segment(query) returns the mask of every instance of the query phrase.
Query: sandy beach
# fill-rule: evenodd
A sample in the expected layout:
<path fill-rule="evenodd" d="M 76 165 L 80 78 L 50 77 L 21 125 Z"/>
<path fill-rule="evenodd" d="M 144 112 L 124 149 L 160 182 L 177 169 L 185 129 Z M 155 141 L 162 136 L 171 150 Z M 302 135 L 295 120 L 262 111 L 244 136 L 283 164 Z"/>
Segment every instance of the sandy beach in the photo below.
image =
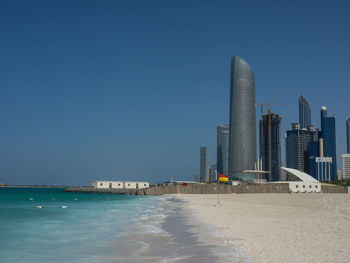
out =
<path fill-rule="evenodd" d="M 252 257 L 252 262 L 350 262 L 350 194 L 229 194 L 220 196 L 221 207 L 216 207 L 217 195 L 175 195 L 186 201 L 185 206 L 198 214 L 204 223 L 216 228 L 220 237 L 226 245 L 240 248 L 245 255 Z"/>

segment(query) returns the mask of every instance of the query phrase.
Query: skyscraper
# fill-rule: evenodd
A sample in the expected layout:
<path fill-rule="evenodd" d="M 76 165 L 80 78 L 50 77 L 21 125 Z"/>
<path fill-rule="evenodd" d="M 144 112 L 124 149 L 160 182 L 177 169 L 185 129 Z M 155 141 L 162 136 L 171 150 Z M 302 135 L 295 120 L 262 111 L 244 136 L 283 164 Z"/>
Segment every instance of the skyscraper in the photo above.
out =
<path fill-rule="evenodd" d="M 323 146 L 324 156 L 327 157 L 332 157 L 331 182 L 332 181 L 336 181 L 337 177 L 337 169 L 336 148 L 336 135 L 335 116 L 329 117 L 327 117 L 327 109 L 324 105 L 321 109 L 321 132 L 323 140 Z"/>
<path fill-rule="evenodd" d="M 228 175 L 228 169 L 229 149 L 229 127 L 228 123 L 223 125 L 218 125 L 217 128 L 217 172 L 221 174 Z"/>
<path fill-rule="evenodd" d="M 200 181 L 203 182 L 208 182 L 209 180 L 209 160 L 208 147 L 202 146 L 200 148 Z"/>
<path fill-rule="evenodd" d="M 210 171 L 210 182 L 216 182 L 217 180 L 217 163 L 213 163 L 211 166 Z"/>
<path fill-rule="evenodd" d="M 346 120 L 346 130 L 347 146 L 347 153 L 350 154 L 350 117 L 347 117 Z"/>
<path fill-rule="evenodd" d="M 229 170 L 228 175 L 232 178 L 236 178 L 243 171 L 248 169 L 253 170 L 256 159 L 256 122 L 255 99 L 255 79 L 253 71 L 247 62 L 240 57 L 236 56 L 231 58 L 230 100 L 230 115 L 229 154 Z"/>
<path fill-rule="evenodd" d="M 311 125 L 311 108 L 309 104 L 305 98 L 304 98 L 300 93 L 298 97 L 299 105 L 299 121 L 300 127 L 301 129 L 306 128 L 310 125 Z"/>
<path fill-rule="evenodd" d="M 280 127 L 281 119 L 279 115 L 271 113 L 266 115 L 262 116 L 262 120 L 260 120 L 260 139 L 261 143 L 260 154 L 260 158 L 262 158 L 262 170 L 271 172 L 265 176 L 268 181 L 280 181 L 280 172 L 281 154 L 280 131 Z"/>
<path fill-rule="evenodd" d="M 308 147 L 309 143 L 313 142 L 318 140 L 318 131 L 314 130 L 313 126 L 309 126 L 308 129 L 300 129 L 300 125 L 297 123 L 292 123 L 292 130 L 286 131 L 286 166 L 289 168 L 293 168 L 304 172 L 309 174 L 310 172 L 309 162 Z"/>
<path fill-rule="evenodd" d="M 350 180 L 350 154 L 342 154 L 342 167 L 343 165 L 342 179 L 346 180 Z"/>

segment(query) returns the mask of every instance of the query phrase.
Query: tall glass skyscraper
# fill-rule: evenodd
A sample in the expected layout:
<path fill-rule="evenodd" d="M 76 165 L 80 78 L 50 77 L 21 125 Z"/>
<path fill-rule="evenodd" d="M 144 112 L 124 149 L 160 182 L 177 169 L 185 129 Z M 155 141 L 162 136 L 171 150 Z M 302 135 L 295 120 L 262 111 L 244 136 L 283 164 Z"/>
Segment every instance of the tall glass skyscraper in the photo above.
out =
<path fill-rule="evenodd" d="M 347 146 L 347 153 L 350 154 L 350 117 L 347 117 L 346 120 L 346 130 Z"/>
<path fill-rule="evenodd" d="M 256 161 L 256 121 L 255 98 L 255 79 L 253 71 L 247 62 L 242 58 L 234 55 L 231 59 L 230 101 L 230 116 L 229 157 L 229 170 L 228 175 L 232 178 L 237 178 L 245 170 L 254 169 L 254 164 Z"/>
<path fill-rule="evenodd" d="M 337 179 L 337 168 L 336 147 L 336 135 L 335 116 L 329 117 L 327 117 L 327 109 L 324 105 L 321 109 L 321 132 L 323 140 L 323 146 L 324 156 L 327 157 L 332 157 L 332 168 L 331 181 L 336 181 Z"/>
<path fill-rule="evenodd" d="M 292 129 L 287 131 L 286 132 L 286 166 L 289 168 L 293 168 L 304 172 L 310 174 L 309 158 L 308 147 L 311 142 L 318 141 L 318 135 L 319 137 L 318 131 L 315 131 L 313 127 L 309 126 L 307 130 L 305 129 L 300 129 L 300 123 L 292 123 Z"/>
<path fill-rule="evenodd" d="M 298 97 L 299 105 L 299 121 L 300 127 L 301 129 L 306 128 L 310 125 L 311 125 L 311 109 L 310 105 L 306 99 L 305 99 L 300 93 Z"/>
<path fill-rule="evenodd" d="M 220 174 L 228 175 L 228 169 L 229 149 L 229 127 L 228 123 L 223 125 L 218 125 L 217 128 L 217 172 Z"/>
<path fill-rule="evenodd" d="M 200 149 L 200 181 L 203 182 L 208 182 L 209 180 L 209 156 L 208 147 L 204 146 L 201 146 Z"/>
<path fill-rule="evenodd" d="M 262 143 L 260 151 L 260 158 L 262 158 L 262 170 L 271 172 L 268 174 L 266 174 L 266 179 L 269 181 L 280 181 L 280 174 L 281 152 L 280 133 L 280 129 L 281 117 L 277 114 L 272 113 L 262 116 L 262 120 L 260 120 L 260 140 Z"/>

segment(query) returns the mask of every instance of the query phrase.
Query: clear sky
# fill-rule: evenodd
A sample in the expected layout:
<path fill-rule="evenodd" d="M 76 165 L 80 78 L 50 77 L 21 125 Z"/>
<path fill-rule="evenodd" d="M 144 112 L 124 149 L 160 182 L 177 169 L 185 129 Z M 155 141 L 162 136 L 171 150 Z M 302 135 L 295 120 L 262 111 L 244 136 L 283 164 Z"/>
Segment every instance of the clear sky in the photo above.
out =
<path fill-rule="evenodd" d="M 275 103 L 284 104 L 272 110 L 282 115 L 282 129 L 289 129 L 290 123 L 298 121 L 298 92 L 311 103 L 313 124 L 319 128 L 319 111 L 322 105 L 328 106 L 328 113 L 337 115 L 337 147 L 338 157 L 346 151 L 345 130 L 345 117 L 350 115 L 350 50 L 350 1 L 173 1 L 167 0 L 83 1 L 29 1 L 1 0 L 0 8 L 0 181 L 9 184 L 89 185 L 95 179 L 164 181 L 170 178 L 192 180 L 194 174 L 199 174 L 199 146 L 208 145 L 211 163 L 216 161 L 216 124 L 228 123 L 229 107 L 230 56 L 238 55 L 247 60 L 255 72 L 257 101 L 271 104 L 278 91 Z"/>

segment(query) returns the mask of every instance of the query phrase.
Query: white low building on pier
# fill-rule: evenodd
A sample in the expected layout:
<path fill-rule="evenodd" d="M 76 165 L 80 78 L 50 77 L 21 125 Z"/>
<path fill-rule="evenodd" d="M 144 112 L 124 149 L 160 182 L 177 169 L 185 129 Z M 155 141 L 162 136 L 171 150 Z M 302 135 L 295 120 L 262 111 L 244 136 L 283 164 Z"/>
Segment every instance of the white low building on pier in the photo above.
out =
<path fill-rule="evenodd" d="M 126 181 L 95 181 L 91 184 L 94 188 L 105 189 L 140 189 L 149 188 L 149 182 L 144 182 Z"/>

